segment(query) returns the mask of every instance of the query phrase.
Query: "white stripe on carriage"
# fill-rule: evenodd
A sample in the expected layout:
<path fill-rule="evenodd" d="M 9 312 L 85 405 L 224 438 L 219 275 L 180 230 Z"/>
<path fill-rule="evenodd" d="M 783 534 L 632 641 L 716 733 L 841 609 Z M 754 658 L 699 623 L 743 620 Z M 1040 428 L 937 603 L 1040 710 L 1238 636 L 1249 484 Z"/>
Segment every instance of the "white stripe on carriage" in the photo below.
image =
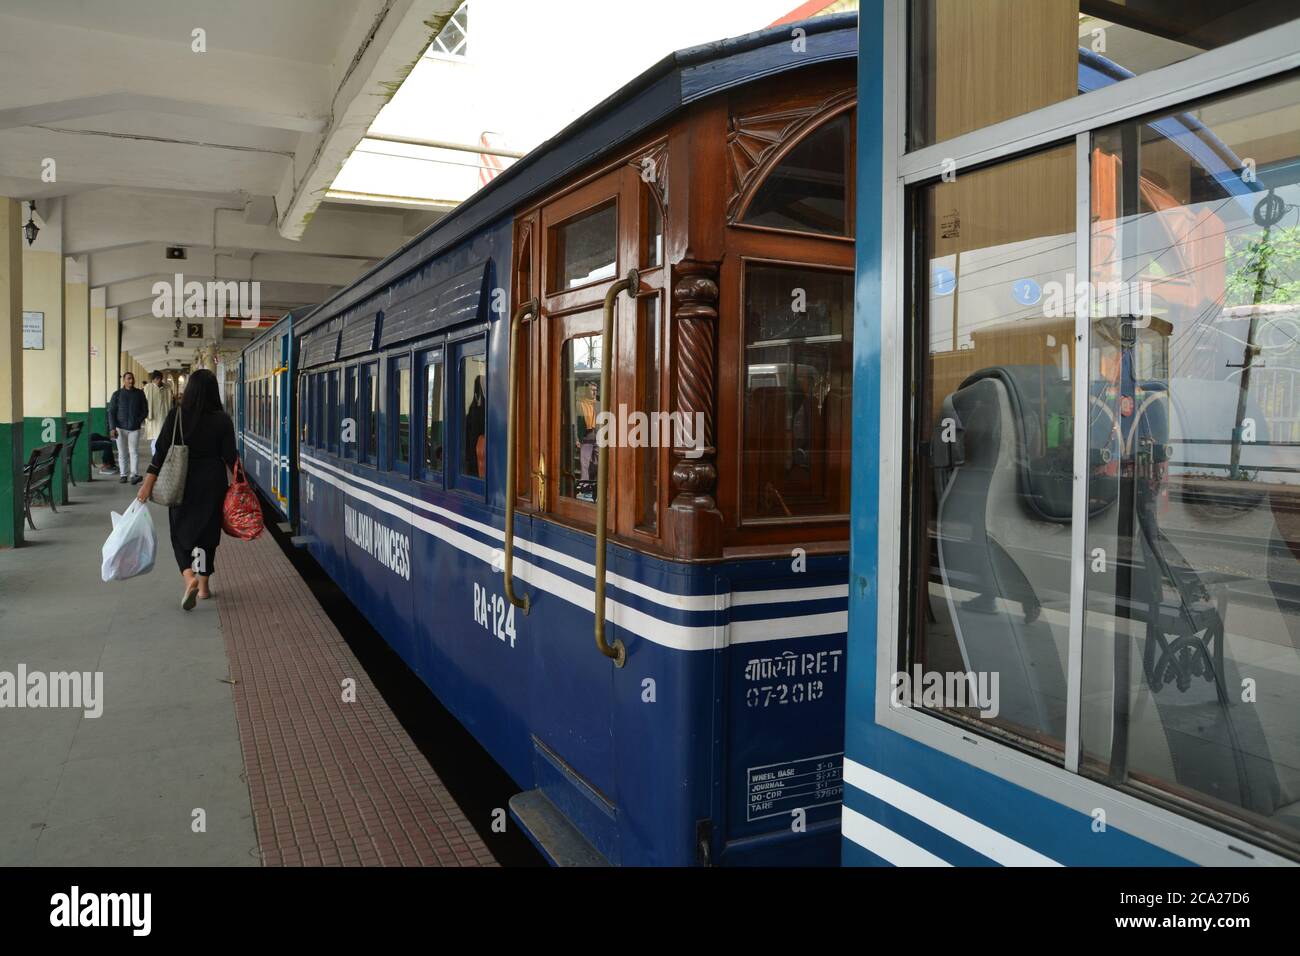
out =
<path fill-rule="evenodd" d="M 950 863 L 848 806 L 842 806 L 841 834 L 895 866 L 902 867 L 951 867 Z"/>
<path fill-rule="evenodd" d="M 686 611 L 703 611 L 724 610 L 730 606 L 806 601 L 848 596 L 848 584 L 816 587 L 762 591 L 749 591 L 711 595 L 683 595 L 659 590 L 645 583 L 607 571 L 607 581 L 621 590 L 674 609 Z M 488 535 L 499 541 L 504 541 L 504 531 L 455 513 L 378 483 L 347 472 L 313 456 L 302 454 L 301 459 L 334 473 L 346 480 L 361 484 Z M 580 572 L 594 581 L 595 565 L 517 536 L 518 548 Z M 847 610 L 839 630 L 847 631 Z"/>
<path fill-rule="evenodd" d="M 1058 862 L 900 782 L 846 757 L 843 769 L 845 782 L 901 810 L 981 854 L 1005 866 L 1034 866 L 1049 867 L 1062 866 Z"/>
<path fill-rule="evenodd" d="M 846 584 L 803 588 L 759 591 L 740 591 L 732 593 L 731 606 L 739 606 L 778 603 L 812 601 L 825 599 L 844 598 L 848 597 L 848 585 Z"/>
<path fill-rule="evenodd" d="M 274 462 L 274 457 L 268 448 L 245 434 L 243 438 L 245 442 L 263 457 L 270 461 Z"/>
<path fill-rule="evenodd" d="M 713 625 L 691 626 L 664 621 L 614 600 L 606 599 L 606 619 L 638 636 L 672 649 L 687 651 L 720 649 L 730 643 L 783 640 L 846 631 L 847 612 L 730 623 L 730 627 Z M 334 486 L 347 495 L 401 519 L 477 558 L 490 566 L 495 548 L 460 532 L 358 488 L 354 488 L 335 476 L 304 463 L 303 470 Z M 522 559 L 516 561 L 517 577 L 582 609 L 591 609 L 594 604 L 594 591 Z"/>

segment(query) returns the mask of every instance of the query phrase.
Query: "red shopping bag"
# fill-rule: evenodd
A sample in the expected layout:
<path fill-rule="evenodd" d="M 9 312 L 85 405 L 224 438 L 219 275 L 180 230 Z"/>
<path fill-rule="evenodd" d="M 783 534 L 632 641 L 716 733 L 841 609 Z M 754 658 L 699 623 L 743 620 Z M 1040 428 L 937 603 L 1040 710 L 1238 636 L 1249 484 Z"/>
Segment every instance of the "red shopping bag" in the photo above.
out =
<path fill-rule="evenodd" d="M 234 482 L 229 486 L 224 500 L 222 518 L 222 528 L 225 533 L 234 537 L 245 540 L 251 540 L 259 536 L 265 529 L 259 499 L 243 472 L 241 460 L 237 459 L 234 470 Z"/>

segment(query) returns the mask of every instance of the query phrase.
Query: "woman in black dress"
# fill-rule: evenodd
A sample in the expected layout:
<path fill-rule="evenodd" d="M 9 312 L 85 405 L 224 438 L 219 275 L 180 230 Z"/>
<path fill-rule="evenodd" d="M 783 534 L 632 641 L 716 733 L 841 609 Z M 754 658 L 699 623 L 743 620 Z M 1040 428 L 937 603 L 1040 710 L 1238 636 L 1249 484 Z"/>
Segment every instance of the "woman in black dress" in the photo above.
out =
<path fill-rule="evenodd" d="M 181 414 L 178 442 L 189 447 L 188 467 L 183 497 L 180 504 L 169 508 L 170 535 L 175 557 L 186 584 L 181 607 L 187 611 L 193 608 L 197 598 L 210 598 L 209 579 L 215 568 L 215 555 L 222 533 L 222 507 L 229 483 L 228 469 L 233 469 L 237 454 L 232 420 L 222 407 L 216 377 L 210 370 L 202 369 L 192 374 L 185 388 L 179 408 L 174 408 L 165 420 L 158 437 L 154 456 L 137 497 L 147 502 L 172 442 L 176 414 Z"/>

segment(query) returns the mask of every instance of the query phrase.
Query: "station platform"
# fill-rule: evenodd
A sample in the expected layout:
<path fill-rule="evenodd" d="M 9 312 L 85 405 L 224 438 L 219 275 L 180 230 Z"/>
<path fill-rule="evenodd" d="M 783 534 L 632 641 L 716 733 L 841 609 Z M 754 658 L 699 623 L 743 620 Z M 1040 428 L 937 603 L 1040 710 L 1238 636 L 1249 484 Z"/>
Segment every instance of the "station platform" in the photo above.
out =
<path fill-rule="evenodd" d="M 153 572 L 124 582 L 100 582 L 101 547 L 110 530 L 110 511 L 124 509 L 137 490 L 110 477 L 72 487 L 70 505 L 35 510 L 36 530 L 22 549 L 0 550 L 0 674 L 102 673 L 101 714 L 92 717 L 83 708 L 0 706 L 0 865 L 496 865 L 493 855 L 269 532 L 251 543 L 223 537 L 212 582 L 213 598 L 187 613 L 180 609 L 181 584 L 168 545 L 166 509 L 150 506 L 160 546 Z"/>

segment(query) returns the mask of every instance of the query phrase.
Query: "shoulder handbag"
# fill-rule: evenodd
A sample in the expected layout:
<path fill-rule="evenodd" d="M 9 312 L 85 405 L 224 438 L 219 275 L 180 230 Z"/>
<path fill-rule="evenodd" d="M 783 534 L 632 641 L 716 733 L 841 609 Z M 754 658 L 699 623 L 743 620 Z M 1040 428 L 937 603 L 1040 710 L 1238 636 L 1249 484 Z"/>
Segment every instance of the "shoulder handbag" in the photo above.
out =
<path fill-rule="evenodd" d="M 183 498 L 188 468 L 188 448 L 184 443 L 183 427 L 181 427 L 182 412 L 180 408 L 175 408 L 172 441 L 153 487 L 150 498 L 155 503 L 169 507 L 181 504 Z M 180 429 L 181 445 L 176 443 L 177 429 Z"/>

